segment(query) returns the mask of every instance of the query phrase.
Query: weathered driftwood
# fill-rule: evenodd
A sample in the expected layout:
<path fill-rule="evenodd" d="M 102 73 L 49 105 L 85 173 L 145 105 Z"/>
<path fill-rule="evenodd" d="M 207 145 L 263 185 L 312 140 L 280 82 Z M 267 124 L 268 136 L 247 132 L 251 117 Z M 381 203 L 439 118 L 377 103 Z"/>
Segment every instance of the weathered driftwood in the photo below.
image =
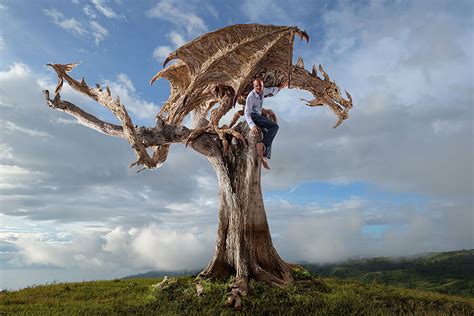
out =
<path fill-rule="evenodd" d="M 314 100 L 306 101 L 308 106 L 328 105 L 338 117 L 335 127 L 348 117 L 348 112 L 352 107 L 352 97 L 346 92 L 347 100 L 341 96 L 339 87 L 332 81 L 320 64 L 318 68 L 323 77 L 319 79 L 316 65 L 310 72 L 305 69 L 303 60 L 299 57 L 296 65 L 292 64 L 294 35 L 309 40 L 308 34 L 294 26 L 281 26 L 249 24 L 230 26 L 201 36 L 177 49 L 166 58 L 164 66 L 173 59 L 178 60 L 152 77 L 151 84 L 160 77 L 169 80 L 171 87 L 170 96 L 157 115 L 155 127 L 136 127 L 118 96 L 113 97 L 109 87 L 103 89 L 99 84 L 92 88 L 87 85 L 84 79 L 77 81 L 68 74 L 77 64 L 49 64 L 57 73 L 58 83 L 52 100 L 48 91 L 44 91 L 45 99 L 50 107 L 63 111 L 77 118 L 80 123 L 102 133 L 128 140 L 138 159 L 130 166 L 141 165 L 149 169 L 160 167 L 166 160 L 170 145 L 176 143 L 190 144 L 191 148 L 206 156 L 216 172 L 219 185 L 219 205 L 217 238 L 214 256 L 197 278 L 197 290 L 199 295 L 203 294 L 203 288 L 200 280 L 204 278 L 223 278 L 236 275 L 227 304 L 237 308 L 241 306 L 240 296 L 248 294 L 248 282 L 251 277 L 277 286 L 285 286 L 293 281 L 290 266 L 282 260 L 273 246 L 262 197 L 261 184 L 261 170 L 255 147 L 258 136 L 252 136 L 245 121 L 235 125 L 243 111 L 238 111 L 229 125 L 219 126 L 220 119 L 237 103 L 243 104 L 252 87 L 252 79 L 258 76 L 263 78 L 265 86 L 276 86 L 288 81 L 289 87 L 306 90 L 313 94 Z M 61 99 L 60 93 L 64 80 L 75 90 L 91 98 L 110 110 L 121 121 L 121 126 L 102 121 L 71 103 Z M 181 125 L 184 118 L 191 113 L 193 121 L 193 129 Z M 262 113 L 276 122 L 276 116 L 273 111 L 265 109 Z M 155 149 L 151 158 L 146 148 Z"/>

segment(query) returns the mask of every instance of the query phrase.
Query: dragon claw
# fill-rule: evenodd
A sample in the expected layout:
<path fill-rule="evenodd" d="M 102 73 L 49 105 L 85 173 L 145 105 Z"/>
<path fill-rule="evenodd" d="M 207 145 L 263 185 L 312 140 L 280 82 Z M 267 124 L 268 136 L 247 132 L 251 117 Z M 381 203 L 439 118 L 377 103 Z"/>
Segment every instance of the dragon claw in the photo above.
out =
<path fill-rule="evenodd" d="M 228 153 L 229 143 L 224 135 L 229 134 L 241 141 L 242 143 L 247 144 L 246 140 L 241 133 L 233 129 L 226 126 L 220 128 L 209 123 L 209 125 L 205 127 L 194 130 L 188 137 L 185 143 L 186 148 L 190 142 L 191 143 L 200 136 L 206 132 L 210 133 L 217 134 L 221 140 L 223 144 L 223 152 L 225 156 Z"/>

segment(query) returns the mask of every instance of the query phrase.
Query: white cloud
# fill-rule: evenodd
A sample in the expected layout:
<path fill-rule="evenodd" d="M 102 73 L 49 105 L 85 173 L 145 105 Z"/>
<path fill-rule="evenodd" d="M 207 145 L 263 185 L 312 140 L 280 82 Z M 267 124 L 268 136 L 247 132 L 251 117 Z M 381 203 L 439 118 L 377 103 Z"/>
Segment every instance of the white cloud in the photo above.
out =
<path fill-rule="evenodd" d="M 30 75 L 31 71 L 28 66 L 22 63 L 15 62 L 7 71 L 0 71 L 0 80 L 5 80 L 10 78 L 11 77 L 18 77 L 23 78 Z M 4 104 L 3 101 L 2 104 Z"/>
<path fill-rule="evenodd" d="M 56 123 L 64 125 L 79 124 L 77 120 L 75 118 L 73 119 L 66 119 L 62 117 L 55 117 L 50 120 L 52 124 L 53 123 Z"/>
<path fill-rule="evenodd" d="M 183 37 L 182 35 L 175 31 L 173 31 L 168 35 L 171 41 L 174 45 L 175 47 L 179 47 L 183 45 L 187 42 Z"/>
<path fill-rule="evenodd" d="M 467 205 L 461 206 L 437 201 L 433 204 L 425 203 L 421 209 L 419 204 L 400 205 L 398 211 L 389 204 L 355 198 L 333 203 L 325 208 L 311 203 L 306 205 L 296 205 L 283 200 L 267 202 L 267 208 L 271 223 L 275 246 L 284 259 L 290 262 L 332 262 L 350 258 L 407 255 L 430 251 L 441 251 L 473 247 L 470 226 L 472 215 Z M 87 229 L 50 232 L 31 232 L 0 233 L 0 241 L 9 243 L 16 248 L 16 262 L 7 262 L 9 268 L 22 267 L 53 267 L 89 269 L 83 273 L 84 277 L 102 269 L 119 269 L 130 268 L 131 273 L 152 270 L 164 270 L 173 271 L 185 269 L 191 270 L 203 268 L 210 259 L 214 250 L 215 234 L 215 225 L 210 226 L 206 223 L 181 229 L 168 228 L 163 224 L 150 223 L 143 226 L 129 227 L 119 226 L 100 231 L 91 231 Z M 364 232 L 364 227 L 374 224 L 374 216 L 377 216 L 377 225 L 386 225 L 386 229 L 378 235 Z M 454 231 L 451 227 L 458 227 Z"/>
<path fill-rule="evenodd" d="M 278 172 L 264 174 L 264 185 L 268 188 L 279 188 L 295 185 L 304 179 L 323 179 L 330 182 L 342 178 L 346 181 L 366 181 L 395 191 L 427 193 L 431 195 L 470 194 L 472 187 L 472 172 L 472 116 L 473 66 L 472 49 L 465 45 L 473 35 L 472 28 L 467 26 L 463 8 L 454 9 L 437 1 L 430 10 L 420 9 L 421 4 L 414 2 L 407 6 L 400 3 L 373 2 L 366 6 L 345 3 L 325 12 L 322 21 L 326 36 L 312 48 L 304 44 L 301 50 L 307 66 L 321 63 L 332 79 L 353 95 L 354 106 L 345 122 L 335 130 L 330 128 L 336 118 L 327 107 L 314 108 L 306 107 L 297 98 L 309 96 L 300 91 L 286 90 L 264 102 L 264 106 L 274 109 L 281 123 L 274 147 L 272 165 Z M 287 161 L 299 161 L 293 165 Z"/>
<path fill-rule="evenodd" d="M 172 47 L 165 45 L 158 46 L 153 52 L 153 58 L 158 61 L 162 62 L 173 50 L 183 45 L 187 42 L 181 34 L 175 31 L 173 31 L 168 34 L 168 36 L 172 44 Z"/>
<path fill-rule="evenodd" d="M 83 11 L 89 18 L 94 19 L 97 17 L 92 8 L 90 7 L 92 6 L 87 5 L 83 7 Z"/>
<path fill-rule="evenodd" d="M 0 107 L 7 108 L 12 108 L 12 105 L 7 103 L 5 103 L 2 101 L 0 101 Z"/>
<path fill-rule="evenodd" d="M 159 61 L 163 61 L 169 54 L 172 50 L 169 46 L 158 46 L 153 52 L 153 58 L 154 58 Z"/>
<path fill-rule="evenodd" d="M 165 179 L 167 183 L 157 184 L 156 172 L 144 172 L 137 175 L 134 169 L 128 169 L 128 164 L 134 160 L 134 155 L 128 143 L 122 140 L 105 136 L 76 123 L 72 117 L 50 108 L 45 104 L 41 91 L 43 89 L 53 90 L 56 84 L 54 74 L 48 69 L 50 76 L 44 77 L 32 72 L 27 65 L 16 63 L 0 73 L 0 99 L 10 107 L 0 107 L 0 116 L 14 126 L 28 129 L 30 133 L 44 132 L 55 137 L 39 142 L 23 132 L 8 133 L 3 127 L 5 138 L 1 143 L 8 143 L 14 150 L 14 159 L 2 161 L 6 164 L 17 165 L 28 170 L 40 170 L 49 175 L 47 181 L 34 186 L 11 182 L 15 184 L 2 198 L 2 213 L 21 216 L 31 222 L 39 220 L 54 220 L 69 222 L 91 221 L 95 225 L 141 225 L 152 220 L 161 222 L 165 216 L 170 220 L 170 225 L 182 226 L 188 223 L 206 221 L 211 223 L 214 217 L 193 215 L 183 218 L 184 211 L 179 214 L 180 218 L 176 218 L 164 207 L 173 202 L 188 202 L 196 197 L 200 199 L 201 188 L 193 174 L 205 167 L 209 168 L 203 157 L 178 145 L 171 150 L 168 163 L 159 170 L 160 178 Z M 142 117 L 150 120 L 152 124 L 159 107 L 142 99 L 129 77 L 124 74 L 119 74 L 114 82 L 109 82 L 113 95 L 119 95 L 133 118 Z M 107 121 L 115 122 L 113 114 L 96 103 L 73 91 L 65 84 L 61 94 L 62 98 L 75 104 L 92 114 Z M 181 189 L 188 193 L 184 196 L 174 197 Z M 179 175 L 186 170 L 187 176 Z M 88 196 L 87 202 L 81 196 Z M 160 200 L 158 208 L 155 199 Z M 5 152 L 7 158 L 11 153 Z M 207 201 L 203 197 L 202 204 Z"/>
<path fill-rule="evenodd" d="M 8 165 L 0 164 L 0 189 L 4 190 L 9 189 L 21 188 L 25 188 L 42 182 L 45 175 L 43 172 L 35 171 L 22 167 L 15 165 Z"/>
<path fill-rule="evenodd" d="M 105 0 L 91 0 L 95 7 L 101 14 L 110 19 L 117 19 L 121 17 L 121 16 L 116 13 L 111 7 L 107 5 L 107 1 Z"/>
<path fill-rule="evenodd" d="M 106 38 L 109 34 L 108 30 L 106 29 L 97 22 L 95 21 L 91 21 L 90 24 L 92 31 L 92 36 L 94 37 L 96 45 L 97 45 Z"/>
<path fill-rule="evenodd" d="M 191 35 L 207 31 L 207 27 L 203 19 L 195 14 L 189 11 L 186 5 L 180 5 L 180 3 L 175 2 L 168 0 L 160 0 L 154 7 L 147 12 L 147 16 L 154 18 L 158 18 L 172 23 L 177 26 L 184 29 Z"/>
<path fill-rule="evenodd" d="M 103 41 L 109 34 L 108 30 L 96 21 L 90 21 L 87 26 L 73 18 L 68 19 L 63 16 L 65 15 L 56 9 L 52 8 L 50 9 L 43 9 L 44 14 L 50 17 L 53 23 L 57 24 L 62 28 L 72 33 L 81 37 L 89 38 L 93 38 L 96 45 Z M 84 13 L 90 18 L 95 18 L 95 15 L 89 6 L 85 6 L 83 9 Z"/>
<path fill-rule="evenodd" d="M 54 236 L 46 235 L 47 239 L 38 238 L 38 234 L 18 234 L 21 236 L 14 242 L 19 249 L 19 252 L 24 265 L 29 266 L 72 267 L 87 267 L 91 269 L 103 267 L 104 262 L 94 255 L 100 250 L 100 237 L 89 234 L 79 234 L 70 241 L 55 240 L 49 238 Z"/>
<path fill-rule="evenodd" d="M 12 159 L 14 156 L 14 149 L 9 145 L 4 143 L 0 143 L 0 159 Z"/>
<path fill-rule="evenodd" d="M 212 239 L 208 236 L 201 238 L 190 232 L 181 232 L 165 229 L 161 229 L 155 225 L 149 225 L 135 233 L 131 244 L 133 252 L 142 260 L 143 264 L 150 266 L 156 269 L 170 270 L 193 269 L 198 269 L 203 267 L 211 257 L 213 248 Z"/>
<path fill-rule="evenodd" d="M 39 267 L 86 268 L 91 270 L 133 267 L 136 271 L 145 270 L 162 270 L 173 271 L 186 269 L 190 270 L 203 268 L 206 263 L 210 260 L 213 248 L 213 235 L 208 232 L 204 234 L 166 229 L 162 228 L 155 224 L 150 224 L 142 227 L 127 229 L 120 226 L 106 232 L 85 233 L 81 232 L 69 232 L 65 239 L 58 233 L 19 233 L 1 236 L 2 240 L 9 239 L 17 249 L 21 261 L 16 265 L 27 267 Z"/>
<path fill-rule="evenodd" d="M 135 92 L 135 88 L 132 82 L 128 77 L 126 74 L 121 73 L 117 75 L 118 82 L 119 82 L 125 86 L 126 88 L 132 92 Z"/>
<path fill-rule="evenodd" d="M 0 121 L 0 126 L 9 134 L 17 132 L 23 133 L 33 137 L 44 137 L 42 138 L 48 137 L 52 137 L 47 132 L 30 129 L 19 126 L 12 122 L 8 121 Z"/>
<path fill-rule="evenodd" d="M 122 73 L 117 76 L 117 80 L 113 81 L 107 81 L 111 89 L 112 93 L 120 96 L 120 99 L 130 113 L 140 119 L 145 119 L 154 120 L 154 118 L 158 112 L 158 107 L 156 104 L 142 100 L 136 93 L 135 88 L 132 82 L 127 75 Z"/>
<path fill-rule="evenodd" d="M 321 262 L 331 262 L 353 258 L 357 258 L 381 256 L 400 256 L 432 251 L 444 251 L 458 249 L 470 249 L 474 247 L 473 240 L 473 233 L 470 228 L 473 218 L 469 203 L 463 203 L 454 205 L 437 200 L 420 204 L 404 204 L 397 206 L 375 201 L 354 198 L 344 201 L 333 203 L 327 208 L 310 204 L 303 207 L 282 202 L 266 203 L 272 220 L 276 222 L 271 231 L 279 231 L 274 242 L 277 248 L 284 258 L 290 261 L 304 261 L 312 263 Z M 382 225 L 386 228 L 380 233 L 370 233 L 370 225 Z M 279 216 L 281 221 L 275 221 Z M 458 227 L 455 230 L 448 227 Z M 291 211 L 295 212 L 289 215 Z"/>
<path fill-rule="evenodd" d="M 74 34 L 80 36 L 84 36 L 88 33 L 84 27 L 80 22 L 73 18 L 65 18 L 63 14 L 57 10 L 53 8 L 49 9 L 44 9 L 43 12 L 46 15 L 50 17 L 53 22 L 62 28 L 73 33 Z"/>
<path fill-rule="evenodd" d="M 359 10 L 349 4 L 327 13 L 327 20 L 321 20 L 327 33 L 313 48 L 304 45 L 305 60 L 323 64 L 331 77 L 353 94 L 355 105 L 348 120 L 335 130 L 330 129 L 335 118 L 328 109 L 304 107 L 298 98 L 303 92 L 285 91 L 265 103 L 279 114 L 281 128 L 275 142 L 271 171 L 263 174 L 263 190 L 293 187 L 304 181 L 319 180 L 337 182 L 365 181 L 389 190 L 426 194 L 440 199 L 418 205 L 397 206 L 399 201 L 382 204 L 355 198 L 326 205 L 313 203 L 305 206 L 266 201 L 268 216 L 278 250 L 290 261 L 300 259 L 320 261 L 341 259 L 346 256 L 391 255 L 433 250 L 446 250 L 472 246 L 472 205 L 462 199 L 472 200 L 472 73 L 472 48 L 464 44 L 472 40 L 472 28 L 465 27 L 466 19 L 454 12 L 435 9 L 403 11 L 401 7 L 378 9 L 372 5 Z M 192 246 L 210 254 L 214 247 L 212 238 L 205 238 L 211 222 L 210 236 L 215 236 L 217 201 L 217 188 L 215 176 L 205 159 L 183 146 L 173 146 L 167 164 L 157 171 L 137 174 L 126 165 L 134 159 L 130 146 L 121 140 L 105 136 L 71 122 L 71 117 L 46 107 L 40 89 L 56 86 L 54 75 L 44 78 L 19 62 L 0 73 L 0 112 L 3 120 L 26 130 L 54 135 L 54 142 L 40 142 L 17 129 L 6 143 L 13 147 L 3 147 L 5 159 L 9 159 L 4 173 L 8 194 L 2 195 L 2 213 L 21 220 L 23 231 L 36 229 L 25 226 L 47 223 L 48 230 L 61 225 L 76 225 L 69 239 L 58 235 L 19 235 L 24 256 L 12 255 L 11 266 L 19 258 L 27 265 L 57 265 L 56 260 L 65 260 L 63 266 L 101 269 L 116 264 L 136 269 L 165 268 L 186 256 L 180 264 L 209 260 L 209 256 L 189 250 L 190 255 L 171 252 L 170 261 L 158 251 Z M 153 119 L 159 107 L 143 99 L 128 76 L 120 73 L 115 80 L 110 80 L 113 95 L 118 94 L 134 116 Z M 105 119 L 112 118 L 107 110 L 71 91 L 65 83 L 62 97 Z M 174 21 L 177 30 L 169 34 L 169 49 L 191 36 L 183 24 Z M 364 235 L 364 227 L 375 222 L 391 226 L 377 237 Z M 123 258 L 124 253 L 138 257 L 137 266 Z M 90 236 L 78 234 L 78 230 L 95 232 Z M 204 32 L 198 23 L 191 32 Z M 62 124 L 51 124 L 53 117 Z M 156 225 L 142 226 L 155 220 Z M 56 14 L 58 19 L 66 20 L 63 15 Z M 301 211 L 305 218 L 296 216 Z"/>
<path fill-rule="evenodd" d="M 112 185 L 93 185 L 88 188 L 88 190 L 90 195 L 99 197 L 101 199 L 122 199 L 129 200 L 133 198 L 133 195 L 126 189 L 122 188 Z"/>

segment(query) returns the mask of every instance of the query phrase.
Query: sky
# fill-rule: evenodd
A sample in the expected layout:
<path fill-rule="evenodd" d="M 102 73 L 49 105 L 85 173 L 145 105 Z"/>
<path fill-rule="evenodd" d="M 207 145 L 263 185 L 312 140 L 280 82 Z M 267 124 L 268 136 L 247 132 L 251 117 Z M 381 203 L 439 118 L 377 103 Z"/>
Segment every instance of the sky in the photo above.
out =
<path fill-rule="evenodd" d="M 126 141 L 107 136 L 83 126 L 69 115 L 46 107 L 41 90 L 54 90 L 56 77 L 46 63 L 82 62 L 70 75 L 90 83 L 109 84 L 113 95 L 119 95 L 136 125 L 150 125 L 169 93 L 169 83 L 162 79 L 150 87 L 149 82 L 169 52 L 200 35 L 232 24 L 251 23 L 298 26 L 310 35 L 310 44 L 295 39 L 294 62 L 301 55 L 307 68 L 321 63 L 333 81 L 352 94 L 354 106 L 348 119 L 336 129 L 331 128 L 337 119 L 328 107 L 308 108 L 299 98 L 310 98 L 308 92 L 291 89 L 283 90 L 263 104 L 277 112 L 280 128 L 272 149 L 271 171 L 261 171 L 264 200 L 274 245 L 285 261 L 317 263 L 381 256 L 411 256 L 419 253 L 473 248 L 473 54 L 474 40 L 473 1 L 202 1 L 166 0 L 140 1 L 110 0 L 0 1 L 0 288 L 16 289 L 43 283 L 115 278 L 152 270 L 166 271 L 203 268 L 212 257 L 217 229 L 217 179 L 206 158 L 181 144 L 173 145 L 166 163 L 158 170 L 139 172 L 128 167 L 135 155 Z M 64 86 L 62 97 L 104 120 L 118 122 L 106 109 Z"/>

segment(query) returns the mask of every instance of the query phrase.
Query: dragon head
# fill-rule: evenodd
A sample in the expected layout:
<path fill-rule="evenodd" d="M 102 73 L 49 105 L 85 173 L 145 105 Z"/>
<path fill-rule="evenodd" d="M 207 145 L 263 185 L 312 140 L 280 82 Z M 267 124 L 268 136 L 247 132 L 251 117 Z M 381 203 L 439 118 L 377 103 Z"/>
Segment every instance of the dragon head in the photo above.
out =
<path fill-rule="evenodd" d="M 348 118 L 348 112 L 352 107 L 352 96 L 346 91 L 347 100 L 341 94 L 341 90 L 335 82 L 330 80 L 329 75 L 324 70 L 320 64 L 319 67 L 319 72 L 322 74 L 323 78 L 319 78 L 316 65 L 313 65 L 312 72 L 310 72 L 305 69 L 303 59 L 299 57 L 296 65 L 293 65 L 289 83 L 289 87 L 301 89 L 308 91 L 313 94 L 314 99 L 310 100 L 300 99 L 305 102 L 310 107 L 328 105 L 338 117 L 338 122 L 332 127 L 335 128 L 341 124 L 344 120 Z"/>

